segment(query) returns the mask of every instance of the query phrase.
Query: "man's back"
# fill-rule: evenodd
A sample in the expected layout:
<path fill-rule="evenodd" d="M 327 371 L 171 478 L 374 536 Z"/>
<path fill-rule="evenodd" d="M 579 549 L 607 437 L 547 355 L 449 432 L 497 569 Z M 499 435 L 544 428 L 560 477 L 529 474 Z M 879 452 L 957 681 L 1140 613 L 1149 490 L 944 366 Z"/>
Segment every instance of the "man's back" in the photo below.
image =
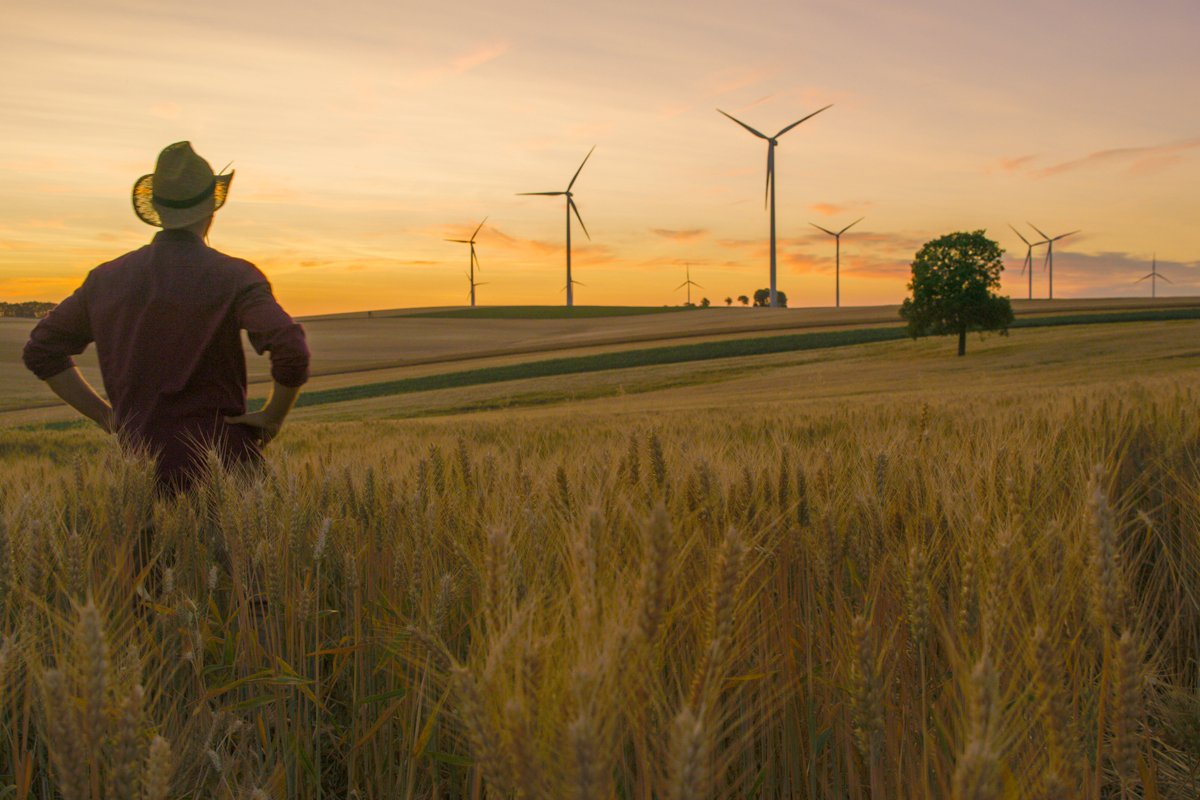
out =
<path fill-rule="evenodd" d="M 302 328 L 279 307 L 263 274 L 249 262 L 229 257 L 207 246 L 196 234 L 186 230 L 164 230 L 148 245 L 94 269 L 81 287 L 37 325 L 25 350 L 25 363 L 43 380 L 73 366 L 69 357 L 94 342 L 117 430 L 131 442 L 159 452 L 160 477 L 176 484 L 181 472 L 194 471 L 196 443 L 216 443 L 226 461 L 239 462 L 258 455 L 258 431 L 242 425 L 225 425 L 224 417 L 245 414 L 246 372 L 239 330 L 245 327 L 256 352 L 271 351 L 272 375 L 279 384 L 298 387 L 307 379 L 308 353 Z"/>

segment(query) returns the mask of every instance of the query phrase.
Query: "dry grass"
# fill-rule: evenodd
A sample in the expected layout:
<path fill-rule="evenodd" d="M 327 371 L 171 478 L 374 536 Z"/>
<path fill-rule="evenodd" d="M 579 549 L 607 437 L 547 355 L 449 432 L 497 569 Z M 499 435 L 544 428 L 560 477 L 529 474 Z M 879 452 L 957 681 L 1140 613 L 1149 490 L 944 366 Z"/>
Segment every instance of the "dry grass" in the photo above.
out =
<path fill-rule="evenodd" d="M 1096 388 L 1027 388 L 1019 404 L 983 393 L 949 392 L 906 403 L 865 397 L 837 406 L 783 404 L 625 416 L 510 415 L 426 423 L 297 424 L 281 439 L 265 476 L 247 483 L 217 472 L 203 491 L 169 504 L 152 500 L 146 469 L 86 432 L 5 432 L 0 527 L 0 782 L 11 797 L 116 797 L 133 783 L 152 797 L 399 797 L 644 798 L 1194 797 L 1200 790 L 1197 703 L 1200 563 L 1200 428 L 1191 384 L 1160 378 Z M 132 544 L 148 521 L 156 530 L 154 568 L 137 575 Z"/>

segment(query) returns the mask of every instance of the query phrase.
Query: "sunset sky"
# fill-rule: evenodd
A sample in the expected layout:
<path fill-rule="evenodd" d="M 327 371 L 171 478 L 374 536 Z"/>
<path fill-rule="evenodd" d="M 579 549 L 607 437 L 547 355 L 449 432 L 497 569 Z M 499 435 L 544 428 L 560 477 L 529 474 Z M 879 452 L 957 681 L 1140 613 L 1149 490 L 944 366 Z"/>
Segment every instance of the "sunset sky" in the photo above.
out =
<path fill-rule="evenodd" d="M 228 205 L 217 215 L 211 245 L 259 264 L 294 314 L 466 303 L 467 247 L 450 243 L 489 217 L 478 238 L 483 304 L 556 304 L 564 301 L 562 198 L 518 197 L 517 192 L 562 190 L 590 147 L 597 147 L 574 189 L 591 242 L 575 227 L 573 257 L 579 305 L 682 303 L 685 263 L 714 303 L 767 286 L 767 217 L 763 204 L 766 145 L 717 113 L 718 107 L 769 134 L 830 102 L 835 106 L 783 136 L 777 153 L 779 284 L 795 307 L 833 304 L 833 241 L 808 223 L 838 228 L 866 216 L 842 241 L 843 305 L 900 302 L 913 254 L 924 241 L 950 231 L 984 228 L 1009 251 L 1005 290 L 1024 298 L 1023 246 L 1006 225 L 1032 222 L 1051 234 L 1084 229 L 1055 247 L 1055 297 L 1149 294 L 1148 284 L 1133 285 L 1157 252 L 1161 294 L 1200 294 L 1200 104 L 1195 99 L 1200 67 L 1200 4 L 1193 0 L 1013 2 L 748 0 L 743 2 L 324 2 L 38 2 L 7 0 L 0 19 L 0 300 L 61 300 L 97 264 L 142 244 L 154 233 L 132 214 L 128 190 L 169 142 L 186 139 L 218 169 L 231 161 L 236 172 Z M 1039 251 L 1034 296 L 1047 290 Z"/>

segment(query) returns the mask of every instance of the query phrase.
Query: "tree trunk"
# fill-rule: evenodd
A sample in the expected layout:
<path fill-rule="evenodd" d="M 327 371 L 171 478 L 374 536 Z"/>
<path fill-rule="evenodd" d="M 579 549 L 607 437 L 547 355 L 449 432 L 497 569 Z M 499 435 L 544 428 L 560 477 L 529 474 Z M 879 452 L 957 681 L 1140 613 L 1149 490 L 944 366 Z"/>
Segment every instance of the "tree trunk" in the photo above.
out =
<path fill-rule="evenodd" d="M 965 327 L 961 327 L 959 332 L 958 349 L 958 356 L 964 356 L 966 352 L 966 340 L 967 332 Z"/>

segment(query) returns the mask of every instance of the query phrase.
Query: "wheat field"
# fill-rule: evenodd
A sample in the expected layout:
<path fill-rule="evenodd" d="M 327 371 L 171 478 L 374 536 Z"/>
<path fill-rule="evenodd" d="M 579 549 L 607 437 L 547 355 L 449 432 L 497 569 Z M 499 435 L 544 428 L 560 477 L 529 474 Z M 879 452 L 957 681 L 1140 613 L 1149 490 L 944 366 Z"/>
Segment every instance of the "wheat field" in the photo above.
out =
<path fill-rule="evenodd" d="M 4 430 L 0 586 L 0 796 L 23 798 L 761 798 L 1184 798 L 1200 793 L 1199 431 L 1193 382 L 1168 377 L 998 395 L 963 390 L 896 402 L 868 395 L 837 404 L 775 404 L 657 413 L 515 414 L 419 421 L 297 424 L 287 430 L 259 477 L 213 472 L 204 490 L 171 502 L 154 501 L 146 464 L 87 431 Z M 138 574 L 136 544 L 143 530 L 155 530 L 150 565 Z"/>

